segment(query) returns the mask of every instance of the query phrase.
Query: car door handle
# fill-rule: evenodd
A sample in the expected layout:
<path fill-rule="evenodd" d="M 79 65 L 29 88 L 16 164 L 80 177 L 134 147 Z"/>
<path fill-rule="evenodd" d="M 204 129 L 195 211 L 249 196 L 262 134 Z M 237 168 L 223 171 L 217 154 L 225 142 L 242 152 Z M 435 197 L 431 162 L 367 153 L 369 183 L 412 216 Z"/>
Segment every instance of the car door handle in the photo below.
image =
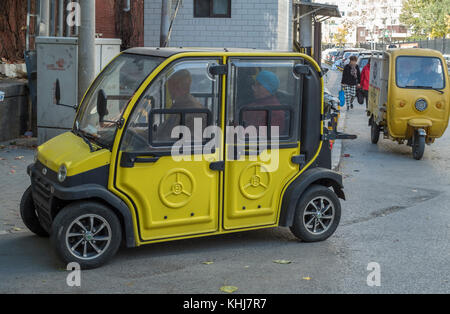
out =
<path fill-rule="evenodd" d="M 160 157 L 156 156 L 152 157 L 147 157 L 139 156 L 139 154 L 126 152 L 123 152 L 122 155 L 120 165 L 125 168 L 133 168 L 135 163 L 153 163 L 158 161 Z"/>

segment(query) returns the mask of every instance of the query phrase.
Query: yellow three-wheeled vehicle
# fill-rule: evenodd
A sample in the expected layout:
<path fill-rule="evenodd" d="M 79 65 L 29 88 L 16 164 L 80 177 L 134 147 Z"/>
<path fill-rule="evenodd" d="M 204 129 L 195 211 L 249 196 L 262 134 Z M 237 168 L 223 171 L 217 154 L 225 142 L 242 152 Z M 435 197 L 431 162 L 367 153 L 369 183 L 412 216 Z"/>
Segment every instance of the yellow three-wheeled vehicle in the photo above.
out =
<path fill-rule="evenodd" d="M 388 51 L 381 56 L 371 58 L 371 65 L 368 108 L 369 124 L 371 128 L 371 139 L 374 144 L 378 142 L 381 131 L 385 138 L 390 138 L 402 144 L 406 139 L 408 145 L 412 146 L 413 157 L 418 160 L 423 157 L 425 144 L 430 144 L 443 135 L 448 125 L 450 110 L 450 89 L 447 65 L 440 52 L 427 49 L 398 49 Z"/>
<path fill-rule="evenodd" d="M 133 48 L 119 55 L 104 69 L 91 85 L 77 109 L 77 114 L 72 131 L 59 135 L 38 147 L 35 163 L 28 167 L 32 186 L 24 193 L 21 203 L 22 218 L 30 230 L 41 236 L 50 235 L 58 253 L 65 262 L 77 262 L 84 268 L 98 267 L 114 255 L 122 242 L 129 247 L 158 242 L 287 225 L 296 236 L 305 241 L 322 241 L 332 235 L 338 226 L 341 210 L 339 198 L 345 199 L 341 175 L 331 170 L 328 139 L 337 138 L 324 127 L 322 71 L 311 57 L 297 53 L 284 53 L 250 50 Z M 57 81 L 55 97 L 59 105 L 61 97 Z"/>

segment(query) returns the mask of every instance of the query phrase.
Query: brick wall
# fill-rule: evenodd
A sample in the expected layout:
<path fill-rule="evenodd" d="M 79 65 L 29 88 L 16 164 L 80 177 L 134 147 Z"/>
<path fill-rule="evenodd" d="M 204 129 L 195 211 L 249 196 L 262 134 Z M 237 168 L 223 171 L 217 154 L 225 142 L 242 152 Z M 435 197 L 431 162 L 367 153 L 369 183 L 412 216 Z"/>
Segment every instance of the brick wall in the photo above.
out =
<path fill-rule="evenodd" d="M 101 33 L 103 38 L 116 38 L 116 34 L 115 5 L 115 0 L 102 0 L 100 1 L 96 1 L 96 33 Z"/>
<path fill-rule="evenodd" d="M 193 18 L 193 0 L 184 0 L 175 20 L 172 34 L 169 46 L 229 47 L 251 48 L 277 50 L 292 50 L 292 37 L 291 14 L 292 0 L 231 0 L 231 18 Z M 144 0 L 144 40 L 145 46 L 159 46 L 161 14 L 161 0 Z"/>

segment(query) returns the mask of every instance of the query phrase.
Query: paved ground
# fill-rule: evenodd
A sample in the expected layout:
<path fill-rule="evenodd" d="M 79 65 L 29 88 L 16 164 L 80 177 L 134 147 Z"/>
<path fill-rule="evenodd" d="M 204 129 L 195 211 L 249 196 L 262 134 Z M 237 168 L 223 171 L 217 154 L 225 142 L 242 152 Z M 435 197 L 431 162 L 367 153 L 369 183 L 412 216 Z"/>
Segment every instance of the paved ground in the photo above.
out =
<path fill-rule="evenodd" d="M 236 285 L 242 293 L 450 293 L 450 184 L 450 137 L 448 133 L 433 145 L 427 147 L 423 160 L 417 161 L 411 157 L 410 148 L 382 139 L 378 146 L 370 144 L 369 129 L 363 108 L 358 106 L 346 116 L 346 132 L 359 135 L 357 140 L 344 142 L 342 160 L 340 168 L 344 176 L 345 190 L 348 200 L 344 203 L 341 224 L 335 235 L 325 242 L 309 244 L 298 242 L 285 227 L 221 236 L 164 243 L 133 249 L 122 249 L 111 263 L 99 269 L 81 272 L 81 287 L 69 288 L 66 284 L 67 271 L 54 255 L 48 239 L 41 239 L 24 230 L 15 231 L 0 236 L 0 292 L 139 292 L 162 293 L 218 293 L 222 285 Z M 5 148 L 0 150 L 0 167 L 0 189 L 0 217 L 3 230 L 9 230 L 13 227 L 23 227 L 17 218 L 18 199 L 28 183 L 24 168 L 32 159 L 32 150 Z M 369 273 L 367 267 L 369 262 L 379 263 L 381 270 L 381 287 L 368 287 L 366 280 Z M 327 84 L 334 84 L 331 89 L 336 89 L 338 73 L 331 73 Z M 291 264 L 276 264 L 273 260 L 290 260 Z M 19 161 L 13 158 L 24 155 Z M 213 264 L 202 264 L 210 260 Z M 8 172 L 16 169 L 14 174 Z"/>

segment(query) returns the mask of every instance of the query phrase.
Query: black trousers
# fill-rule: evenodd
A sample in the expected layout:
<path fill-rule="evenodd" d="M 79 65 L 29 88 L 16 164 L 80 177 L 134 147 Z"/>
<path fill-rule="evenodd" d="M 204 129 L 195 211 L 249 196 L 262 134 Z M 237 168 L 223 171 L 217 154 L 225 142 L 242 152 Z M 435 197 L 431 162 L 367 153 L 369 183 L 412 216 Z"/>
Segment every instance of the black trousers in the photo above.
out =
<path fill-rule="evenodd" d="M 364 97 L 366 106 L 366 110 L 368 107 L 368 90 L 362 90 Z"/>

